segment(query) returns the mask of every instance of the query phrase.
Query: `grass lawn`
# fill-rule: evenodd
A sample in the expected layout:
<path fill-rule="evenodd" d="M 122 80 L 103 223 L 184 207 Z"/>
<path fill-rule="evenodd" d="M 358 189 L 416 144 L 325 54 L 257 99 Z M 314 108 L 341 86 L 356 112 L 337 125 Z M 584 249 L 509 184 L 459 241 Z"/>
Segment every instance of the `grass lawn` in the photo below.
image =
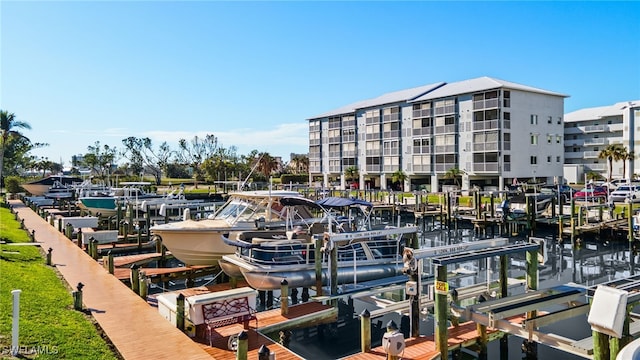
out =
<path fill-rule="evenodd" d="M 54 268 L 46 266 L 43 254 L 38 246 L 17 246 L 10 243 L 28 242 L 29 238 L 26 231 L 20 229 L 20 225 L 8 209 L 1 207 L 0 212 L 0 235 L 7 244 L 0 245 L 0 359 L 11 359 L 12 305 L 12 290 L 18 289 L 22 290 L 20 297 L 20 317 L 19 358 L 39 359 L 120 359 L 119 355 L 111 350 L 108 341 L 102 338 L 100 333 L 88 315 L 74 310 L 71 292 L 64 280 L 60 278 Z"/>

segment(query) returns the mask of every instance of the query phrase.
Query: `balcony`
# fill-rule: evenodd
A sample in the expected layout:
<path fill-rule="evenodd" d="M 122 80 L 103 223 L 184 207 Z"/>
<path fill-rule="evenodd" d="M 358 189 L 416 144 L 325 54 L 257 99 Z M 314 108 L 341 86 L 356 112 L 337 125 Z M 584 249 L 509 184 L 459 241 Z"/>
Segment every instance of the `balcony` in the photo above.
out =
<path fill-rule="evenodd" d="M 414 173 L 430 173 L 432 172 L 432 168 L 431 164 L 424 164 L 420 165 L 413 165 L 411 168 Z"/>
<path fill-rule="evenodd" d="M 437 134 L 452 133 L 456 133 L 457 131 L 457 127 L 454 123 L 450 125 L 436 126 L 435 129 L 435 133 Z"/>
<path fill-rule="evenodd" d="M 434 109 L 435 115 L 451 114 L 455 113 L 455 105 L 446 105 L 448 106 L 441 107 L 437 107 Z"/>
<path fill-rule="evenodd" d="M 585 126 L 583 127 L 585 133 L 604 132 L 607 130 L 607 126 L 605 125 L 593 125 L 589 126 Z"/>
<path fill-rule="evenodd" d="M 419 110 L 413 110 L 412 117 L 413 115 L 413 118 L 429 117 L 431 114 L 431 109 L 423 109 Z"/>
<path fill-rule="evenodd" d="M 310 172 L 313 173 L 320 173 L 321 171 L 321 167 L 319 166 L 310 166 L 309 169 Z"/>
<path fill-rule="evenodd" d="M 606 139 L 602 138 L 595 138 L 593 139 L 585 139 L 583 143 L 584 146 L 590 146 L 603 145 L 606 143 Z"/>
<path fill-rule="evenodd" d="M 379 173 L 381 169 L 381 166 L 379 165 L 366 165 L 365 169 L 366 169 L 367 172 L 374 172 Z"/>
<path fill-rule="evenodd" d="M 455 163 L 436 163 L 435 165 L 434 163 L 435 171 L 438 173 L 444 173 L 448 171 L 453 168 L 457 168 L 459 164 Z"/>
<path fill-rule="evenodd" d="M 491 142 L 493 143 L 485 143 L 473 144 L 473 152 L 495 151 L 499 150 L 499 143 L 495 142 Z"/>
<path fill-rule="evenodd" d="M 429 126 L 429 128 L 422 128 L 412 129 L 412 135 L 416 136 L 425 135 L 430 135 L 432 134 L 432 130 Z"/>
<path fill-rule="evenodd" d="M 497 173 L 499 168 L 498 163 L 474 163 L 473 166 L 473 171 L 477 173 L 483 173 L 481 172 L 488 173 L 486 172 L 493 173 Z"/>
<path fill-rule="evenodd" d="M 398 156 L 400 152 L 401 151 L 397 148 L 390 148 L 388 149 L 384 149 L 383 151 L 383 155 L 386 156 Z"/>
<path fill-rule="evenodd" d="M 598 151 L 584 151 L 583 154 L 583 158 L 587 159 L 588 158 L 592 159 L 597 158 L 600 152 Z"/>
<path fill-rule="evenodd" d="M 384 165 L 384 167 L 383 168 L 385 173 L 392 173 L 399 170 L 400 168 L 400 166 L 398 165 Z"/>
<path fill-rule="evenodd" d="M 400 136 L 400 130 L 394 130 L 392 131 L 387 131 L 383 132 L 383 137 L 384 139 L 395 138 L 399 138 Z"/>
<path fill-rule="evenodd" d="M 380 156 L 381 154 L 381 150 L 379 149 L 368 149 L 365 151 L 365 155 L 368 156 Z"/>
<path fill-rule="evenodd" d="M 365 140 L 376 140 L 380 139 L 380 137 L 381 133 L 367 133 L 365 138 L 367 139 Z"/>
<path fill-rule="evenodd" d="M 319 139 L 310 139 L 309 142 L 310 146 L 314 146 L 314 145 L 316 146 L 321 144 L 321 140 Z"/>
<path fill-rule="evenodd" d="M 328 139 L 328 143 L 331 144 L 337 144 L 341 143 L 341 137 L 339 136 L 337 137 L 329 137 Z"/>
<path fill-rule="evenodd" d="M 499 106 L 499 99 L 497 98 L 491 98 L 493 99 L 478 100 L 473 102 L 473 109 L 475 110 L 479 109 L 496 108 Z"/>
<path fill-rule="evenodd" d="M 446 153 L 456 153 L 456 145 L 436 145 L 435 148 L 435 152 L 433 152 L 439 154 Z"/>
<path fill-rule="evenodd" d="M 473 123 L 473 130 L 475 131 L 480 130 L 484 130 L 499 129 L 500 125 L 499 120 L 495 119 L 496 120 L 475 121 Z"/>
<path fill-rule="evenodd" d="M 607 165 L 605 164 L 585 164 L 585 166 L 589 168 L 592 171 L 606 171 L 607 169 Z"/>
<path fill-rule="evenodd" d="M 340 173 L 341 171 L 341 166 L 329 166 L 329 172 L 332 173 Z"/>
<path fill-rule="evenodd" d="M 368 124 L 376 124 L 380 123 L 380 117 L 378 116 L 374 116 L 376 117 L 369 117 L 365 119 L 365 123 Z"/>
<path fill-rule="evenodd" d="M 399 121 L 400 119 L 400 113 L 392 113 L 394 114 L 383 115 L 383 122 Z"/>

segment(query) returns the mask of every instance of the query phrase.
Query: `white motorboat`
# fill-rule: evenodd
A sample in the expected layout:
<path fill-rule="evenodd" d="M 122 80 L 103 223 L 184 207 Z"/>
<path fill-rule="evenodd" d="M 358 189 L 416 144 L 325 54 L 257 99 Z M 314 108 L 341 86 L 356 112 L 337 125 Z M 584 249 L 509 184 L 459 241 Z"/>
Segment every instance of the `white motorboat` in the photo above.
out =
<path fill-rule="evenodd" d="M 285 197 L 303 198 L 299 193 L 291 191 L 243 191 L 230 193 L 227 202 L 211 216 L 205 219 L 195 220 L 190 219 L 153 226 L 149 229 L 153 235 L 159 236 L 166 247 L 176 258 L 188 265 L 216 265 L 221 257 L 226 254 L 232 254 L 236 247 L 225 244 L 222 238 L 223 234 L 234 234 L 241 231 L 261 229 L 284 229 L 288 221 L 311 221 L 313 215 L 307 207 L 302 205 L 286 206 L 280 202 Z"/>
<path fill-rule="evenodd" d="M 146 199 L 159 198 L 162 196 L 152 193 L 146 193 L 143 188 L 152 184 L 148 182 L 122 182 L 120 188 L 111 188 L 108 193 L 101 192 L 79 197 L 79 203 L 82 208 L 94 214 L 99 214 L 107 217 L 116 215 L 118 206 L 124 206 L 127 200 L 139 200 Z"/>
<path fill-rule="evenodd" d="M 64 186 L 82 183 L 83 179 L 77 177 L 62 175 L 52 175 L 42 179 L 20 185 L 29 193 L 34 196 L 44 196 L 44 195 L 56 182 Z"/>
<path fill-rule="evenodd" d="M 417 226 L 377 229 L 370 229 L 368 220 L 370 211 L 372 206 L 363 200 L 340 198 L 324 198 L 317 203 L 327 200 L 322 207 L 327 208 L 333 206 L 365 206 L 369 212 L 359 221 L 355 221 L 355 231 L 346 222 L 342 225 L 328 227 L 329 232 L 315 234 L 287 231 L 285 235 L 278 233 L 241 233 L 233 240 L 223 236 L 225 242 L 238 248 L 234 254 L 224 255 L 220 261 L 220 266 L 227 275 L 237 277 L 241 275 L 252 288 L 260 290 L 274 290 L 280 288 L 282 279 L 286 279 L 290 287 L 310 287 L 316 285 L 316 252 L 322 251 L 322 286 L 329 285 L 331 267 L 335 267 L 337 275 L 336 280 L 338 284 L 350 284 L 390 277 L 400 275 L 404 266 L 402 255 L 402 235 L 417 233 Z M 337 264 L 332 264 L 329 252 L 336 249 Z M 320 236 L 323 240 L 322 249 L 317 249 L 315 239 Z M 349 230 L 342 232 L 331 232 L 332 228 Z M 352 221 L 349 216 L 346 221 Z"/>

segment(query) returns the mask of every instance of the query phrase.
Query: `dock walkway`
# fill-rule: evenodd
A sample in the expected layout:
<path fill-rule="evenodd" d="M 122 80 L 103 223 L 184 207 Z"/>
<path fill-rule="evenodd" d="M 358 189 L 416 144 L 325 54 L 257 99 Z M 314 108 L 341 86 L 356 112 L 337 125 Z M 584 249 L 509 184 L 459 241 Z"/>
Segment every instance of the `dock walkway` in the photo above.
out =
<path fill-rule="evenodd" d="M 187 359 L 202 359 L 211 360 L 212 356 L 185 334 L 173 326 L 160 315 L 156 309 L 148 305 L 146 301 L 135 294 L 125 285 L 95 261 L 81 249 L 19 200 L 10 200 L 9 203 L 24 222 L 26 228 L 34 232 L 35 240 L 44 248 L 53 248 L 52 261 L 72 289 L 79 283 L 84 284 L 83 293 L 83 303 L 122 356 L 126 359 L 173 359 L 177 357 Z"/>

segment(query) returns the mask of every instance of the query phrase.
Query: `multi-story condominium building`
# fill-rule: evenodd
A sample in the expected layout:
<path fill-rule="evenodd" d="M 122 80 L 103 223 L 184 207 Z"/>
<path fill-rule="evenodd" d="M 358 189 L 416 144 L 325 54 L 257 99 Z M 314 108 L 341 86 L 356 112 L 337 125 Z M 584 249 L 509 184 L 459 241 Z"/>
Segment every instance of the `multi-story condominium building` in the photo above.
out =
<path fill-rule="evenodd" d="M 599 153 L 609 145 L 620 144 L 626 149 L 635 153 L 635 159 L 631 161 L 613 161 L 611 174 L 613 178 L 629 178 L 638 166 L 640 151 L 640 129 L 635 122 L 635 118 L 640 118 L 640 100 L 617 103 L 609 106 L 594 107 L 582 109 L 565 114 L 564 134 L 565 140 L 565 164 L 569 166 L 574 165 L 584 166 L 584 172 L 595 172 L 607 179 L 609 170 L 608 160 L 599 158 Z"/>
<path fill-rule="evenodd" d="M 451 83 L 441 82 L 385 94 L 376 98 L 361 101 L 309 118 L 309 168 L 311 180 L 326 186 L 345 188 L 355 166 L 360 176 L 354 182 L 361 188 L 391 189 L 393 173 L 405 175 L 404 190 L 419 189 L 439 191 L 446 180 L 446 174 L 461 173 L 461 189 L 468 189 L 475 185 L 484 188 L 501 189 L 515 181 L 537 180 L 551 183 L 562 176 L 564 158 L 563 133 L 564 100 L 566 95 L 519 84 L 486 77 Z"/>

